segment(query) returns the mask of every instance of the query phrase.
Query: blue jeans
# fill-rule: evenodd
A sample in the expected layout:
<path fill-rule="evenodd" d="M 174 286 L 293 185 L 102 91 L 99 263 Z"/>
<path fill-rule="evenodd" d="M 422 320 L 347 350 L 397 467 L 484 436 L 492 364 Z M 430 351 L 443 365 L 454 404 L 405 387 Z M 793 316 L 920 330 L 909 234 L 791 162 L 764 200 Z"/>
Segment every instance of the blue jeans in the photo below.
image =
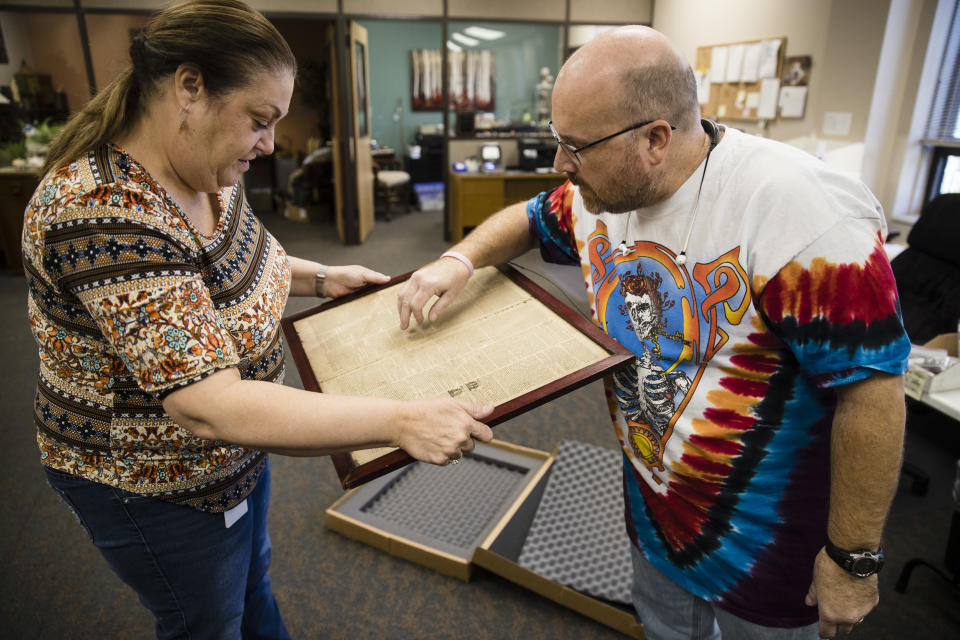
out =
<path fill-rule="evenodd" d="M 685 590 L 663 574 L 653 565 L 631 544 L 634 573 L 632 597 L 637 614 L 644 626 L 645 633 L 648 640 L 718 640 L 722 638 L 734 640 L 815 640 L 819 638 L 819 625 L 815 623 L 803 627 L 789 628 L 766 627 L 749 622 L 711 604 Z"/>
<path fill-rule="evenodd" d="M 44 467 L 49 483 L 71 510 L 115 573 L 137 593 L 142 604 L 155 615 L 157 638 L 231 639 L 244 638 L 288 639 L 272 590 L 268 573 L 271 551 L 267 522 L 270 486 L 269 462 L 256 487 L 247 498 L 248 511 L 227 529 L 223 513 L 210 513 L 142 496 Z"/>

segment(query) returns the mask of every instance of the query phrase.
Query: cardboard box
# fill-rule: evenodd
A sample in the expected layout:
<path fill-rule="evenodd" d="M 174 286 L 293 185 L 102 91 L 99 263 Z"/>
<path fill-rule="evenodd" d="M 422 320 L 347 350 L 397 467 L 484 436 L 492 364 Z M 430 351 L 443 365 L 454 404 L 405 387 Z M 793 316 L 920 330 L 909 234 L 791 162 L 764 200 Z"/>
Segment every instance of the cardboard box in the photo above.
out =
<path fill-rule="evenodd" d="M 907 372 L 904 382 L 906 395 L 915 399 L 920 400 L 926 395 L 946 390 L 960 388 L 960 361 L 955 361 L 938 374 L 919 367 L 913 367 Z M 958 340 L 960 336 L 956 333 L 950 333 L 940 335 L 923 345 L 928 348 L 945 349 L 949 355 L 955 358 L 958 356 Z"/>
<path fill-rule="evenodd" d="M 436 467 L 417 462 L 411 465 L 409 474 L 402 468 L 351 490 L 326 510 L 326 526 L 331 529 L 398 557 L 426 566 L 439 572 L 466 581 L 470 579 L 472 554 L 503 521 L 509 517 L 537 485 L 537 481 L 548 469 L 553 458 L 549 453 L 498 441 L 487 444 L 477 443 L 475 450 L 466 456 L 458 467 Z M 480 463 L 489 463 L 513 473 L 512 486 L 504 487 L 496 504 L 487 503 L 486 518 L 454 542 L 440 534 L 432 521 L 441 518 L 452 523 L 459 520 L 445 503 L 472 505 L 457 492 L 453 479 L 463 466 Z M 392 517 L 375 509 L 374 505 L 411 474 L 427 473 L 435 478 L 428 491 L 442 490 L 445 495 L 431 495 L 420 504 L 408 505 L 408 509 L 431 509 L 435 511 Z M 403 520 L 407 517 L 417 521 L 413 526 Z"/>
<path fill-rule="evenodd" d="M 438 483 L 436 475 L 425 475 L 421 481 L 430 483 L 430 490 L 446 494 L 419 499 L 414 505 L 397 498 L 397 503 L 380 506 L 379 501 L 389 502 L 391 493 L 422 492 L 415 474 L 437 474 L 452 469 L 416 463 L 370 482 L 347 493 L 326 511 L 326 524 L 328 528 L 401 558 L 426 566 L 446 575 L 467 581 L 475 564 L 631 637 L 644 639 L 643 627 L 635 619 L 632 608 L 594 598 L 539 575 L 519 565 L 517 560 L 545 490 L 556 455 L 495 440 L 488 444 L 478 443 L 475 451 L 465 457 L 461 465 L 484 465 L 497 468 L 502 477 L 492 482 L 464 482 L 463 492 L 458 492 L 454 475 Z M 429 508 L 445 515 L 445 520 L 463 527 L 464 515 L 450 514 L 451 505 L 466 505 L 470 516 L 481 512 L 482 521 L 467 523 L 467 531 L 449 532 L 434 530 L 431 514 L 410 514 L 411 509 Z M 476 486 L 499 486 L 498 494 L 477 505 Z M 408 518 L 416 523 L 411 526 L 401 521 Z M 408 482 L 408 490 L 401 487 L 400 482 Z"/>

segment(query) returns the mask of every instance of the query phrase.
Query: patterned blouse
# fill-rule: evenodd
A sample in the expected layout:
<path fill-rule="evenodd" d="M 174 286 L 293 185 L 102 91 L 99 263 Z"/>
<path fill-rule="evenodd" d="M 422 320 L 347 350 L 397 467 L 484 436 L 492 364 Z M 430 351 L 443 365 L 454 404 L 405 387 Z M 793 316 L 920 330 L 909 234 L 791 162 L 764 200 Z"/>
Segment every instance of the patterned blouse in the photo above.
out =
<path fill-rule="evenodd" d="M 237 367 L 242 378 L 282 383 L 284 371 L 279 325 L 290 287 L 290 267 L 284 250 L 252 213 L 239 185 L 219 191 L 219 224 L 210 238 L 200 234 L 164 190 L 136 161 L 116 146 L 103 146 L 46 177 L 26 208 L 23 235 L 23 258 L 29 286 L 28 317 L 39 348 L 40 363 L 34 411 L 42 464 L 94 481 L 207 511 L 220 512 L 239 504 L 253 488 L 266 462 L 265 452 L 199 438 L 177 424 L 166 414 L 160 401 L 168 394 L 226 367 Z"/>

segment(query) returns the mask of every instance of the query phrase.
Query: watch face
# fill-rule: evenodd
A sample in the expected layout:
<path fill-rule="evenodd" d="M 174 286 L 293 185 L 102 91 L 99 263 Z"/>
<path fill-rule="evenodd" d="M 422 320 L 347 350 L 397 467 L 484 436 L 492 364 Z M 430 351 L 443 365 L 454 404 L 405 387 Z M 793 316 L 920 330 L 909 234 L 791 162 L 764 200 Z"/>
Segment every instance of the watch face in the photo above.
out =
<path fill-rule="evenodd" d="M 854 560 L 851 567 L 851 573 L 863 577 L 869 576 L 876 572 L 878 563 L 876 559 L 871 557 L 861 557 Z"/>

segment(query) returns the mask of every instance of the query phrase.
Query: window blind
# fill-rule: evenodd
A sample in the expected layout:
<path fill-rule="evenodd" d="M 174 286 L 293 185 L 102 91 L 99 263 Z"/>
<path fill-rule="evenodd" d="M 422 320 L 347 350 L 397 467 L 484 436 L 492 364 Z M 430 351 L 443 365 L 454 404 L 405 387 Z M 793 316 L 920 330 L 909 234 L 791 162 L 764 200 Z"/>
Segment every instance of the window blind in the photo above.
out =
<path fill-rule="evenodd" d="M 950 29 L 938 80 L 935 96 L 928 121 L 926 139 L 922 142 L 936 146 L 960 147 L 960 2 L 954 5 Z"/>

